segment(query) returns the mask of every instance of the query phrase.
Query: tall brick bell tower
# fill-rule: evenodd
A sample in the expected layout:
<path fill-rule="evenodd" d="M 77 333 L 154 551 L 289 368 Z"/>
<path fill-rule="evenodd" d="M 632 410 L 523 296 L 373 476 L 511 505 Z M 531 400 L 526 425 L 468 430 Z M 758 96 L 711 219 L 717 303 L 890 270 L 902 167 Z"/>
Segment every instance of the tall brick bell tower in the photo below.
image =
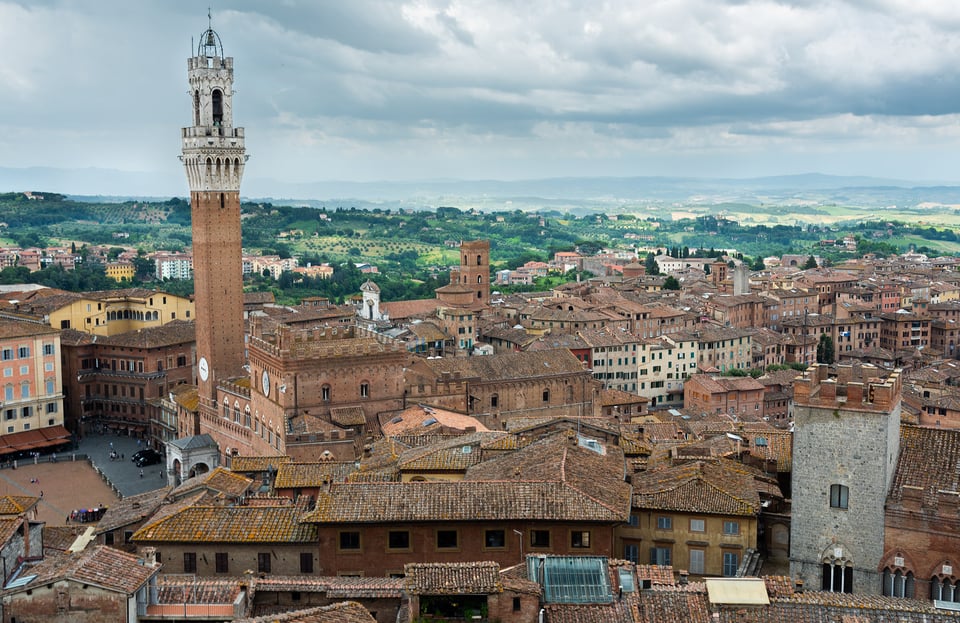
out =
<path fill-rule="evenodd" d="M 242 287 L 240 199 L 239 190 L 246 159 L 243 128 L 233 127 L 232 106 L 233 58 L 225 57 L 219 35 L 209 27 L 201 36 L 196 55 L 188 59 L 188 76 L 192 106 L 192 125 L 182 129 L 182 157 L 191 194 L 192 229 L 196 319 L 197 369 L 201 412 L 211 409 L 216 413 L 216 384 L 220 380 L 242 375 L 245 362 Z"/>

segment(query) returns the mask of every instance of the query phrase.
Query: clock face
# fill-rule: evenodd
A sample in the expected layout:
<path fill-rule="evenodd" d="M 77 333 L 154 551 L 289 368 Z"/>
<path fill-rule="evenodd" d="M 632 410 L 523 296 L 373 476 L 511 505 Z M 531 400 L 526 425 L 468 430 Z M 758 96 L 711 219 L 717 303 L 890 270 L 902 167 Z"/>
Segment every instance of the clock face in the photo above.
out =
<path fill-rule="evenodd" d="M 269 396 L 270 390 L 270 380 L 268 372 L 264 370 L 261 377 L 261 386 L 264 394 Z"/>
<path fill-rule="evenodd" d="M 209 366 L 207 361 L 205 357 L 201 357 L 198 363 L 198 370 L 199 376 L 202 381 L 207 381 L 209 376 Z"/>

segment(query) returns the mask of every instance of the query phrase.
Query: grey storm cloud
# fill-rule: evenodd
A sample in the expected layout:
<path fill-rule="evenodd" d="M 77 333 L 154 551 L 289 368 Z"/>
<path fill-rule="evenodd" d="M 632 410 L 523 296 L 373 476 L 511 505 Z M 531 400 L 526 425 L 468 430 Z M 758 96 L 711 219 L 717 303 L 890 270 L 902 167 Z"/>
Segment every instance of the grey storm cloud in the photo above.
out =
<path fill-rule="evenodd" d="M 847 168 L 826 173 L 956 176 L 942 153 L 960 142 L 960 39 L 960 4 L 925 0 L 668 0 L 591 2 L 587 0 L 356 0 L 341 2 L 235 0 L 212 6 L 212 24 L 235 63 L 235 121 L 247 128 L 251 174 L 302 182 L 320 179 L 378 179 L 385 176 L 478 178 L 632 174 L 703 175 L 709 162 L 765 163 L 758 175 L 814 169 L 817 162 L 840 162 Z M 179 127 L 189 120 L 185 61 L 207 24 L 206 7 L 184 0 L 0 0 L 0 166 L 97 167 L 175 172 Z M 938 145 L 930 163 L 917 159 L 925 144 Z M 831 153 L 842 145 L 856 146 L 857 159 Z"/>

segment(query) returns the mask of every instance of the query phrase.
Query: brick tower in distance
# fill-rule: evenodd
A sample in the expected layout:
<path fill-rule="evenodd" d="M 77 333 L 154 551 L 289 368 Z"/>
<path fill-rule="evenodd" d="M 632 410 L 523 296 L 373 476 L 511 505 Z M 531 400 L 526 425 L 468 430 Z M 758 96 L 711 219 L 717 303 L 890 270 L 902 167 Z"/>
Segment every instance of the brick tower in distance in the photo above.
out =
<path fill-rule="evenodd" d="M 867 364 L 860 367 L 838 364 L 835 377 L 828 373 L 828 366 L 816 363 L 794 382 L 794 422 L 790 556 L 790 576 L 801 579 L 808 589 L 879 595 L 882 587 L 878 568 L 884 556 L 885 530 L 885 503 L 892 484 L 899 453 L 902 383 L 899 370 L 890 372 Z"/>
<path fill-rule="evenodd" d="M 194 57 L 188 58 L 188 76 L 192 106 L 192 125 L 182 129 L 182 160 L 190 187 L 195 291 L 197 367 L 201 411 L 216 409 L 216 386 L 219 381 L 245 374 L 241 252 L 240 185 L 246 159 L 243 128 L 234 127 L 232 113 L 233 58 L 225 58 L 219 36 L 209 27 L 202 35 Z"/>
<path fill-rule="evenodd" d="M 490 244 L 488 240 L 477 240 L 475 241 L 462 241 L 460 248 L 460 259 L 459 280 L 461 284 L 473 289 L 475 293 L 473 300 L 474 305 L 485 306 L 489 305 L 490 291 L 490 268 L 489 264 Z"/>

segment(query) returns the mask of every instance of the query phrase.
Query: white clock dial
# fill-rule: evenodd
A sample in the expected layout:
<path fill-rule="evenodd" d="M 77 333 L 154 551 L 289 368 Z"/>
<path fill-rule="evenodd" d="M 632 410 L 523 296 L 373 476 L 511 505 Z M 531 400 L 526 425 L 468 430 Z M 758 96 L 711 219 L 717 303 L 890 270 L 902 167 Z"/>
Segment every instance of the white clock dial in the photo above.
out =
<path fill-rule="evenodd" d="M 270 380 L 268 372 L 264 370 L 261 376 L 261 386 L 264 394 L 269 396 L 270 390 Z"/>
<path fill-rule="evenodd" d="M 199 376 L 202 381 L 207 381 L 209 376 L 209 366 L 207 361 L 205 357 L 201 357 L 198 363 L 198 370 Z"/>

